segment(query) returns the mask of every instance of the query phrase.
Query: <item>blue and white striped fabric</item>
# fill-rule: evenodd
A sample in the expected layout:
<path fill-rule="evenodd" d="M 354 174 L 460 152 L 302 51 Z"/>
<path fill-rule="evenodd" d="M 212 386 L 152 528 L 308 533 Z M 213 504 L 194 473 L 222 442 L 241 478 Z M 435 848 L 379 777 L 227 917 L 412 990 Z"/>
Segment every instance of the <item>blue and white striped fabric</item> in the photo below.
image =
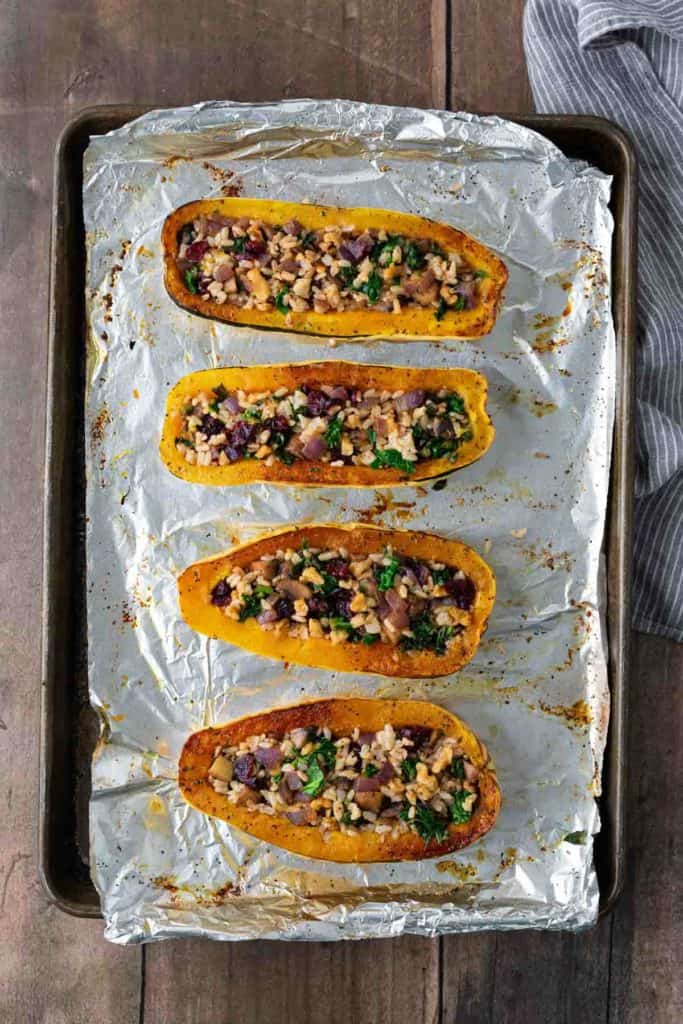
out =
<path fill-rule="evenodd" d="M 596 113 L 617 122 L 633 136 L 638 156 L 640 173 L 637 416 L 638 455 L 635 514 L 633 625 L 638 629 L 683 641 L 683 0 L 528 0 L 524 21 L 524 42 L 532 89 L 539 112 Z"/>

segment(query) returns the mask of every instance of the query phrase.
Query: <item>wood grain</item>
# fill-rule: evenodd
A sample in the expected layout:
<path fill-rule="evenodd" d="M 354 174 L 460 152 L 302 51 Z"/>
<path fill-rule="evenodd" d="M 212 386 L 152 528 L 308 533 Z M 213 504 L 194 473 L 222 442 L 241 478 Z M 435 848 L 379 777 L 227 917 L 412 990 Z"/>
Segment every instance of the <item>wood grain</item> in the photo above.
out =
<path fill-rule="evenodd" d="M 411 937 L 392 940 L 368 942 L 310 943 L 250 943 L 220 944 L 200 940 L 149 947 L 146 953 L 147 972 L 144 1008 L 144 1024 L 195 1024 L 199 1021 L 242 1024 L 283 1024 L 324 1020 L 330 1024 L 435 1024 L 438 1020 L 438 941 Z"/>
<path fill-rule="evenodd" d="M 450 94 L 449 104 L 452 109 L 478 112 L 521 113 L 534 111 L 534 107 L 528 80 L 522 42 L 522 14 L 525 0 L 452 0 L 450 23 L 451 27 Z"/>

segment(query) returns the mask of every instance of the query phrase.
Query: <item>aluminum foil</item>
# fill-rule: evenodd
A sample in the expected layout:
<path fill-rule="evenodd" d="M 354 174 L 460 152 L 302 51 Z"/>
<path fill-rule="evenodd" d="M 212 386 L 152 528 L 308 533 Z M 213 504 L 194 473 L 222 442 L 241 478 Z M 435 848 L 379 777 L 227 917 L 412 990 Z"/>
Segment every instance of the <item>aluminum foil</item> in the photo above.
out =
<path fill-rule="evenodd" d="M 613 414 L 615 352 L 610 307 L 610 178 L 565 156 L 538 134 L 498 118 L 305 99 L 268 105 L 217 103 L 152 113 L 91 143 L 84 161 L 84 204 L 88 254 L 87 504 L 89 676 L 91 700 L 102 716 L 102 737 L 94 758 L 91 810 L 91 868 L 102 902 L 108 939 L 124 944 L 187 934 L 227 939 L 267 938 L 332 939 L 520 927 L 580 928 L 596 920 L 599 893 L 592 862 L 593 838 L 600 826 L 596 805 L 609 705 L 603 614 L 602 546 Z M 329 693 L 423 697 L 462 715 L 493 753 L 505 803 L 490 835 L 456 856 L 405 864 L 337 865 L 301 858 L 253 839 L 185 805 L 175 777 L 180 749 L 190 731 L 265 708 Z M 479 342 L 328 341 L 215 324 L 178 309 L 164 292 L 159 234 L 165 216 L 184 201 L 225 194 L 400 209 L 445 221 L 468 231 L 501 254 L 511 272 L 504 306 L 494 331 Z M 498 578 L 498 601 L 476 658 L 457 675 L 429 681 L 346 675 L 271 661 L 196 634 L 180 619 L 175 576 L 189 564 L 270 527 L 318 520 L 423 528 L 463 539 L 486 557 Z M 470 366 L 487 376 L 497 441 L 482 460 L 450 476 L 443 491 L 430 484 L 378 490 L 331 488 L 301 490 L 259 484 L 211 489 L 176 480 L 163 466 L 157 450 L 167 392 L 185 373 L 213 366 L 323 358 L 410 365 Z"/>

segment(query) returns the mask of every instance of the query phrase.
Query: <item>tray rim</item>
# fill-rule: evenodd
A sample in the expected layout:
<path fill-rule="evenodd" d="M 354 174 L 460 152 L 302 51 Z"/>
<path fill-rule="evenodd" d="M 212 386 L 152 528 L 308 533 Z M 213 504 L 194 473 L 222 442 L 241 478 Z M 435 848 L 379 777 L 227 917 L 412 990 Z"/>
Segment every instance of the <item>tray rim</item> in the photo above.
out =
<path fill-rule="evenodd" d="M 621 218 L 614 217 L 612 277 L 612 303 L 617 345 L 616 407 L 608 499 L 603 548 L 606 553 L 608 676 L 611 704 L 606 750 L 603 761 L 603 778 L 609 773 L 611 794 L 604 786 L 601 796 L 602 837 L 610 830 L 611 877 L 607 890 L 600 889 L 599 917 L 611 912 L 623 888 L 625 859 L 625 786 L 626 710 L 630 653 L 631 555 L 634 458 L 633 439 L 634 434 L 637 222 L 637 161 L 631 136 L 616 123 L 595 115 L 515 113 L 494 115 L 523 125 L 542 135 L 564 128 L 600 136 L 618 147 L 623 167 Z M 43 519 L 43 587 L 41 647 L 40 774 L 38 848 L 38 873 L 49 901 L 68 914 L 81 917 L 102 917 L 99 899 L 93 883 L 74 883 L 88 898 L 77 899 L 57 878 L 51 858 L 50 832 L 55 808 L 51 807 L 50 782 L 55 768 L 54 730 L 56 657 L 55 606 L 58 600 L 56 577 L 60 569 L 64 532 L 54 515 L 55 495 L 59 493 L 61 459 L 55 464 L 54 420 L 58 396 L 59 317 L 62 313 L 56 270 L 63 245 L 70 184 L 65 178 L 65 161 L 71 147 L 78 144 L 78 136 L 96 121 L 106 120 L 115 128 L 156 108 L 152 105 L 105 104 L 85 107 L 66 123 L 57 141 L 53 169 L 53 192 L 49 268 L 49 299 Z M 619 505 L 622 520 L 618 531 L 612 531 L 615 500 Z M 608 581 L 614 572 L 620 600 L 616 599 Z"/>

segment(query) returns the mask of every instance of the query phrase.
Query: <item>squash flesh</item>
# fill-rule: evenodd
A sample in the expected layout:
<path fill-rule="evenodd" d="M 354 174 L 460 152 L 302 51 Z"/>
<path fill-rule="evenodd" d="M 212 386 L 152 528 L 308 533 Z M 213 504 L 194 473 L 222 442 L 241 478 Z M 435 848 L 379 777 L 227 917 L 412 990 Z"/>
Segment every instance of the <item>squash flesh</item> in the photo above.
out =
<path fill-rule="evenodd" d="M 393 530 L 367 525 L 303 525 L 274 531 L 221 555 L 204 560 L 188 567 L 178 579 L 180 610 L 187 624 L 199 632 L 226 641 L 255 653 L 293 663 L 337 670 L 401 677 L 436 677 L 457 671 L 474 656 L 491 612 L 495 597 L 495 577 L 486 562 L 470 548 L 460 542 L 416 531 Z M 381 641 L 368 646 L 361 643 L 334 644 L 327 638 L 302 639 L 262 629 L 254 619 L 238 622 L 227 617 L 221 609 L 211 603 L 211 592 L 231 567 L 248 565 L 265 554 L 274 554 L 279 548 L 300 547 L 304 540 L 313 548 L 345 547 L 354 555 L 367 555 L 391 545 L 395 553 L 417 559 L 439 561 L 462 570 L 473 581 L 476 591 L 469 622 L 464 631 L 453 639 L 445 654 L 438 655 L 428 650 L 406 652 Z"/>
<path fill-rule="evenodd" d="M 326 336 L 349 337 L 445 338 L 478 338 L 488 334 L 494 325 L 508 274 L 505 265 L 494 253 L 472 237 L 448 225 L 396 211 L 366 208 L 340 208 L 249 198 L 224 198 L 191 202 L 175 210 L 166 218 L 162 232 L 166 288 L 173 301 L 190 312 L 232 324 Z M 388 233 L 401 234 L 409 238 L 428 237 L 446 250 L 459 252 L 474 271 L 487 275 L 478 286 L 479 302 L 474 308 L 448 313 L 438 320 L 433 309 L 407 305 L 399 314 L 368 308 L 321 313 L 313 311 L 291 312 L 285 317 L 279 310 L 246 309 L 228 302 L 221 305 L 189 291 L 177 263 L 179 247 L 178 234 L 185 224 L 203 215 L 209 216 L 213 213 L 236 218 L 248 216 L 272 223 L 284 223 L 295 218 L 306 230 L 315 230 L 331 224 L 353 224 L 360 229 L 385 229 Z"/>
<path fill-rule="evenodd" d="M 218 486 L 236 485 L 261 481 L 308 486 L 338 485 L 372 487 L 415 483 L 446 474 L 474 462 L 486 452 L 493 442 L 495 431 L 486 410 L 487 382 L 482 375 L 467 369 L 443 369 L 378 366 L 331 360 L 317 363 L 277 364 L 200 371 L 186 376 L 169 392 L 160 445 L 160 455 L 167 468 L 176 476 L 189 482 Z M 446 457 L 419 461 L 410 476 L 395 468 L 372 469 L 368 466 L 333 466 L 328 463 L 297 460 L 289 466 L 280 461 L 269 466 L 259 459 L 242 459 L 224 466 L 190 464 L 176 448 L 176 439 L 182 427 L 184 397 L 204 391 L 212 391 L 221 384 L 229 391 L 260 392 L 284 387 L 291 391 L 305 384 L 339 384 L 359 389 L 435 391 L 442 388 L 456 392 L 464 399 L 470 420 L 471 440 L 462 443 L 453 459 Z"/>
<path fill-rule="evenodd" d="M 184 799 L 194 808 L 228 823 L 257 838 L 303 856 L 335 862 L 383 862 L 413 860 L 439 856 L 464 848 L 483 836 L 493 827 L 501 805 L 500 789 L 484 747 L 468 727 L 456 716 L 434 704 L 420 701 L 359 698 L 334 698 L 312 701 L 264 712 L 193 733 L 186 742 L 179 761 L 179 786 Z M 216 747 L 236 744 L 250 735 L 264 733 L 279 735 L 293 729 L 314 726 L 329 727 L 334 734 L 347 734 L 356 726 L 362 731 L 377 731 L 387 723 L 395 726 L 420 725 L 440 731 L 458 740 L 467 757 L 479 770 L 479 797 L 471 818 L 463 824 L 450 824 L 445 840 L 426 843 L 413 830 L 396 837 L 369 832 L 351 835 L 335 831 L 326 842 L 318 828 L 294 825 L 283 817 L 263 815 L 233 804 L 214 790 L 209 781 L 209 771 Z"/>

